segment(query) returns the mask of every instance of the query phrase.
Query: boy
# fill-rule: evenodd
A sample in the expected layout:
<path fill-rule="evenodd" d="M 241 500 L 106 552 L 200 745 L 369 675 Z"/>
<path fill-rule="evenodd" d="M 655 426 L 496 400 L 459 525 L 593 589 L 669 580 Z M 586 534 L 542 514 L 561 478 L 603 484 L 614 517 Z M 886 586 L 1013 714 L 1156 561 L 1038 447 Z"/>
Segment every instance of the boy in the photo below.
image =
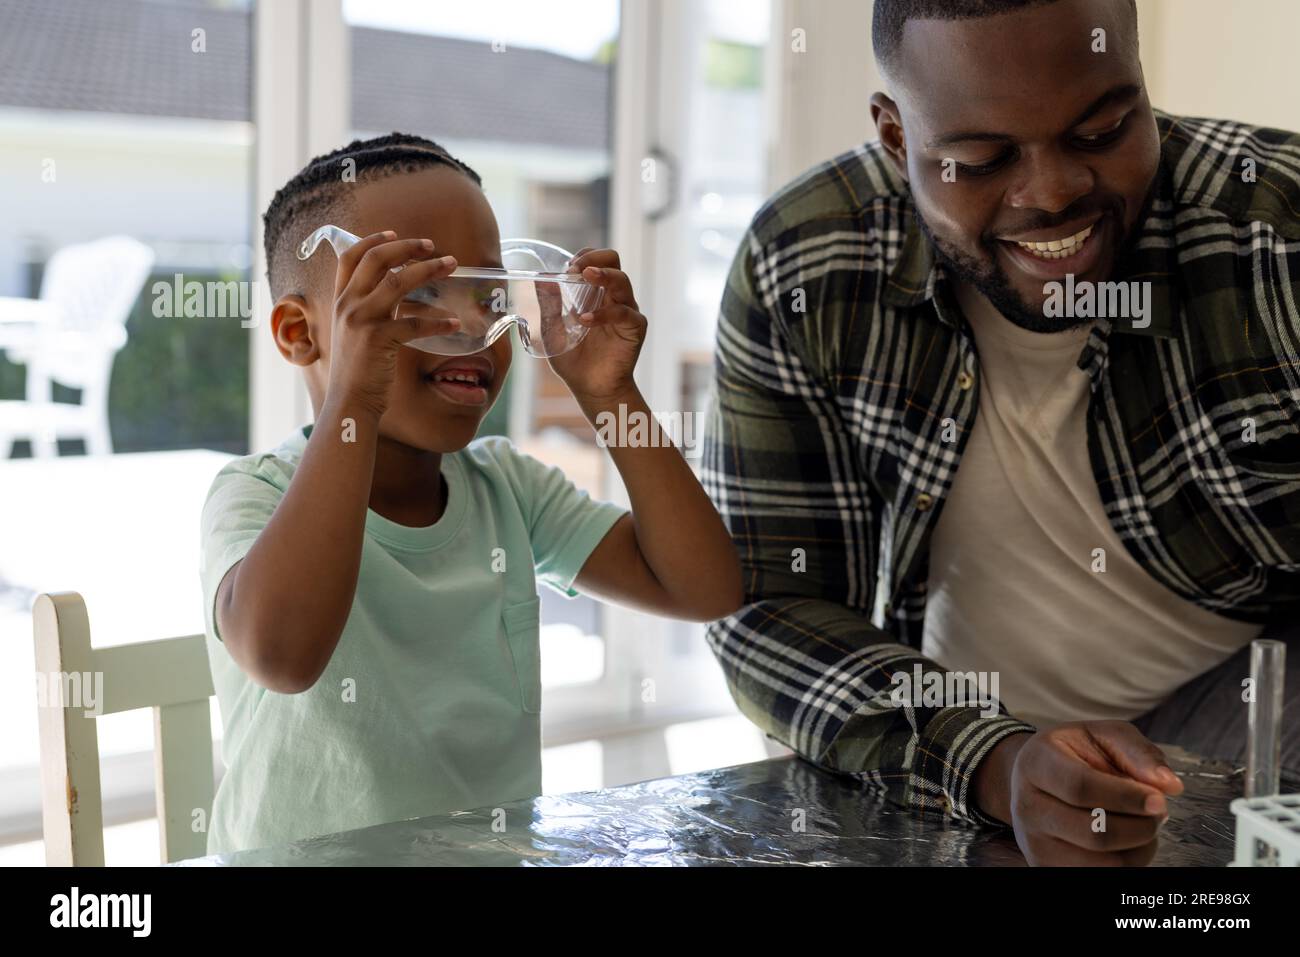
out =
<path fill-rule="evenodd" d="M 218 474 L 203 511 L 201 564 L 210 659 L 224 723 L 225 775 L 214 801 L 208 851 L 227 852 L 462 808 L 499 803 L 540 793 L 539 579 L 571 596 L 578 590 L 650 612 L 702 621 L 725 616 L 741 604 L 740 573 L 732 540 L 679 452 L 665 444 L 609 449 L 629 492 L 632 514 L 581 494 L 560 472 L 521 454 L 502 438 L 472 439 L 500 390 L 512 358 L 509 335 L 472 356 L 446 357 L 406 348 L 405 341 L 455 331 L 457 321 L 430 317 L 404 295 L 465 265 L 501 266 L 499 231 L 476 174 L 431 141 L 393 133 L 317 158 L 278 192 L 265 215 L 265 244 L 274 303 L 270 327 L 280 353 L 303 371 L 316 419 L 273 451 L 236 460 Z M 587 250 L 570 267 L 606 291 L 603 306 L 582 318 L 590 331 L 576 349 L 549 360 L 591 422 L 603 411 L 648 411 L 631 376 L 647 326 L 613 250 Z M 304 237 L 329 222 L 365 238 L 335 259 L 324 250 L 300 263 L 293 252 Z"/>

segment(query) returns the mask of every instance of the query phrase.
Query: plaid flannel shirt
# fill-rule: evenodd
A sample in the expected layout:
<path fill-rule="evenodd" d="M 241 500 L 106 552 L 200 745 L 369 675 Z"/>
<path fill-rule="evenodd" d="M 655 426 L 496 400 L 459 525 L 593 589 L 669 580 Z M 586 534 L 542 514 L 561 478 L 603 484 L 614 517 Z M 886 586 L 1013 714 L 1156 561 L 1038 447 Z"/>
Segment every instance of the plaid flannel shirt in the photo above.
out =
<path fill-rule="evenodd" d="M 987 717 L 976 707 L 894 707 L 890 694 L 894 672 L 940 668 L 919 654 L 926 603 L 929 540 L 976 418 L 980 370 L 973 339 L 914 216 L 913 200 L 877 142 L 869 143 L 811 169 L 761 207 L 742 242 L 727 281 L 717 335 L 715 396 L 706 434 L 702 480 L 735 538 L 745 574 L 745 606 L 709 628 L 708 637 L 740 709 L 766 732 L 826 768 L 856 777 L 903 805 L 941 810 L 959 819 L 994 825 L 973 803 L 970 783 L 981 759 L 1005 736 L 1034 728 L 1005 713 Z M 1077 362 L 1092 381 L 1087 430 L 1091 463 L 1105 511 L 1119 538 L 1152 577 L 1196 605 L 1228 617 L 1264 623 L 1297 613 L 1300 579 L 1300 135 L 1236 123 L 1157 115 L 1162 151 L 1153 198 L 1138 241 L 1111 278 L 1151 282 L 1149 326 L 1123 319 L 1098 320 Z"/>

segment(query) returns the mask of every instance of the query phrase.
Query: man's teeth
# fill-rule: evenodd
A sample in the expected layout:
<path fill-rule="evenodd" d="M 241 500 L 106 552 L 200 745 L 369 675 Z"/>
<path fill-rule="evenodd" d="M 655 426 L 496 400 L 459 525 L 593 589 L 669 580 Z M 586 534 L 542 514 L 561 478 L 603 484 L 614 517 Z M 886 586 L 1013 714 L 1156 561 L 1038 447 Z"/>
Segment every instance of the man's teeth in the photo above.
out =
<path fill-rule="evenodd" d="M 1059 240 L 1053 240 L 1046 242 L 1017 242 L 1018 246 L 1037 257 L 1051 260 L 1060 259 L 1076 254 L 1095 226 L 1089 226 L 1077 233 Z"/>

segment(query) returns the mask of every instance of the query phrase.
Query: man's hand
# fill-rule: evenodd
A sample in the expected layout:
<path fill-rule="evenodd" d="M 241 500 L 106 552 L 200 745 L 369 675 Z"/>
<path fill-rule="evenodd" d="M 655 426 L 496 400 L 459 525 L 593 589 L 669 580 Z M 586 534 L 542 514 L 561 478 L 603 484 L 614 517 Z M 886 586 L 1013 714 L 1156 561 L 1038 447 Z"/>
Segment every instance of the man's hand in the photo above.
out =
<path fill-rule="evenodd" d="M 1126 721 L 1091 721 L 1062 724 L 1034 734 L 1013 735 L 999 743 L 980 765 L 973 783 L 976 803 L 987 814 L 1012 825 L 1020 849 L 1032 865 L 1110 866 L 1148 864 L 1156 850 L 1158 829 L 1168 816 L 1166 796 L 1182 793 L 1183 784 L 1165 762 L 1163 752 Z"/>

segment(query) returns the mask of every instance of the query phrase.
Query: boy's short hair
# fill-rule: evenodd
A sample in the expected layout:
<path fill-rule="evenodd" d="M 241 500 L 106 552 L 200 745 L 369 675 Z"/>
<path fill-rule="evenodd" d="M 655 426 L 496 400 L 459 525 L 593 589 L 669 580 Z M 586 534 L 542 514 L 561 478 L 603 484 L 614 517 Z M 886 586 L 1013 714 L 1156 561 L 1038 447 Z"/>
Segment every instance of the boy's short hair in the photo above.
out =
<path fill-rule="evenodd" d="M 481 187 L 481 179 L 477 173 L 435 142 L 416 135 L 394 132 L 386 135 L 353 142 L 342 148 L 315 158 L 276 192 L 263 217 L 267 274 L 273 298 L 301 290 L 305 273 L 296 257 L 296 246 L 316 227 L 339 219 L 352 200 L 350 188 L 358 183 L 438 165 L 450 166 L 464 174 Z"/>

